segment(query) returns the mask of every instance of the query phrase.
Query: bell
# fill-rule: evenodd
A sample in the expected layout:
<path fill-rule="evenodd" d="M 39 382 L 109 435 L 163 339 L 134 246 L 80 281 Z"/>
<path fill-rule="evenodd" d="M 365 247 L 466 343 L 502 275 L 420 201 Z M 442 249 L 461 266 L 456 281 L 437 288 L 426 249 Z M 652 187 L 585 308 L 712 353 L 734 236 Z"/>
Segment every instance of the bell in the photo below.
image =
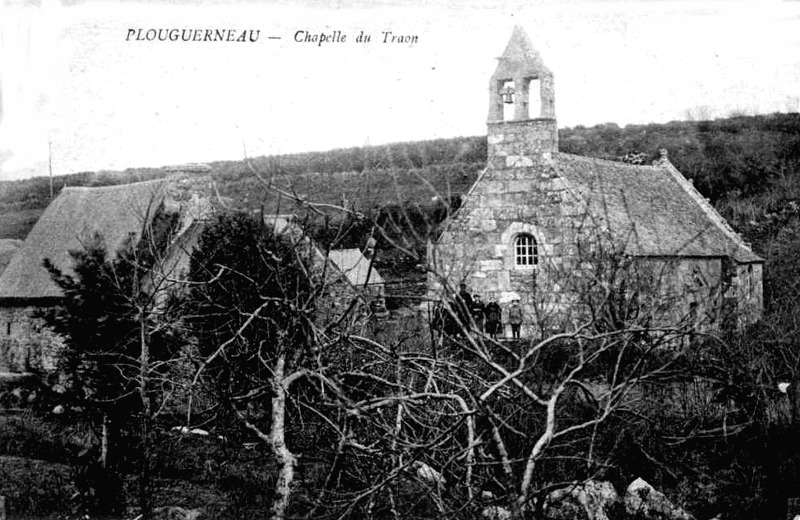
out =
<path fill-rule="evenodd" d="M 508 85 L 502 89 L 500 93 L 503 104 L 514 104 L 514 86 Z"/>

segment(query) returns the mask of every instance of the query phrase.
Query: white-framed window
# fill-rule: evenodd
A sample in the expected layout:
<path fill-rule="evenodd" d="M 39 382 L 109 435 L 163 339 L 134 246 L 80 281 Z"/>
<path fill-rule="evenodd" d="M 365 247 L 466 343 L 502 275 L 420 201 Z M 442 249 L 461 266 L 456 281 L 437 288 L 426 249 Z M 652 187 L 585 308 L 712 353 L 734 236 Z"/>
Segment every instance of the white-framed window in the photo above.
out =
<path fill-rule="evenodd" d="M 517 235 L 514 240 L 514 265 L 520 267 L 532 267 L 538 264 L 538 257 L 537 244 L 535 238 L 531 235 L 526 233 Z"/>

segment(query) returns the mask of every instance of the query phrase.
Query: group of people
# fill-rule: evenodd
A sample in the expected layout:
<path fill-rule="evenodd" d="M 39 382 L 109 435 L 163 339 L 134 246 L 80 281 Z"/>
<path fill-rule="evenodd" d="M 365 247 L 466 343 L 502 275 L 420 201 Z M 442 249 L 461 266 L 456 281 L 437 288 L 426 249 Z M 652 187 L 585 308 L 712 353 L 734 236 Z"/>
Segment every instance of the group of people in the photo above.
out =
<path fill-rule="evenodd" d="M 479 294 L 470 294 L 465 284 L 461 284 L 456 307 L 461 323 L 466 330 L 472 329 L 479 333 L 486 333 L 493 339 L 498 339 L 498 335 L 503 331 L 502 310 L 495 297 L 491 297 L 488 303 L 484 303 Z M 519 339 L 521 326 L 523 319 L 523 311 L 518 299 L 512 301 L 507 313 L 508 322 L 511 327 L 513 339 Z"/>

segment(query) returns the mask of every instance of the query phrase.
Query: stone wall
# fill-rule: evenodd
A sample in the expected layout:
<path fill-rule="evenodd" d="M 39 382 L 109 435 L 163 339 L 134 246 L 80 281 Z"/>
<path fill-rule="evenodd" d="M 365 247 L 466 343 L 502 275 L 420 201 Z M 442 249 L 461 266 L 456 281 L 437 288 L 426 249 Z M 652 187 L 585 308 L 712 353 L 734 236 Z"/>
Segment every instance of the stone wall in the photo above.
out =
<path fill-rule="evenodd" d="M 554 153 L 558 151 L 558 138 L 557 123 L 555 119 L 532 119 L 523 121 L 513 121 L 488 124 L 488 155 L 491 165 L 501 168 L 507 167 L 504 159 L 509 156 L 531 156 L 546 153 Z M 493 160 L 498 159 L 499 163 Z"/>
<path fill-rule="evenodd" d="M 46 373 L 53 373 L 56 369 L 59 356 L 64 347 L 62 338 L 46 327 L 43 319 L 37 316 L 38 312 L 47 310 L 29 306 L 27 307 L 0 307 L 0 371 L 15 372 L 25 372 L 32 371 Z"/>
<path fill-rule="evenodd" d="M 653 327 L 678 328 L 684 332 L 707 333 L 717 329 L 727 320 L 724 302 L 724 292 L 729 282 L 724 268 L 722 259 L 717 257 L 699 258 L 663 257 L 665 258 L 642 258 L 635 260 L 640 272 L 647 272 L 651 282 L 648 289 L 650 301 L 646 307 L 651 314 L 651 322 Z"/>
<path fill-rule="evenodd" d="M 308 245 L 313 249 L 308 253 L 313 256 L 311 264 L 316 274 L 313 281 L 316 284 L 322 284 L 322 289 L 320 297 L 317 301 L 317 325 L 324 328 L 339 321 L 342 316 L 349 310 L 346 319 L 339 323 L 339 327 L 343 328 L 364 327 L 369 318 L 385 309 L 385 299 L 384 286 L 380 284 L 373 285 L 366 288 L 353 286 L 344 274 L 329 261 L 309 241 Z"/>
<path fill-rule="evenodd" d="M 325 327 L 335 322 L 353 305 L 356 306 L 350 312 L 346 321 L 341 324 L 345 327 L 352 325 L 360 319 L 366 311 L 366 302 L 348 282 L 335 273 L 329 273 L 325 281 L 325 287 L 317 304 L 317 317 L 319 325 Z"/>
<path fill-rule="evenodd" d="M 523 334 L 529 334 L 547 321 L 563 318 L 565 310 L 574 303 L 575 296 L 565 287 L 577 282 L 575 266 L 580 263 L 579 244 L 586 241 L 586 235 L 596 231 L 585 223 L 586 208 L 583 202 L 569 191 L 564 180 L 558 176 L 548 158 L 509 155 L 497 157 L 476 183 L 450 225 L 432 249 L 430 261 L 436 274 L 429 274 L 429 287 L 435 299 L 447 289 L 457 292 L 460 283 L 465 283 L 470 292 L 480 294 L 485 300 L 496 298 L 505 311 L 512 300 L 520 299 L 526 319 L 523 325 Z M 521 233 L 534 237 L 537 246 L 538 264 L 531 266 L 515 266 L 513 242 Z"/>
<path fill-rule="evenodd" d="M 754 263 L 752 264 L 740 264 L 736 266 L 736 275 L 731 292 L 731 297 L 735 299 L 737 303 L 736 312 L 739 328 L 750 325 L 759 321 L 764 311 L 763 294 L 763 264 Z"/>
<path fill-rule="evenodd" d="M 466 284 L 469 292 L 480 294 L 484 300 L 496 298 L 504 310 L 503 321 L 507 324 L 507 310 L 512 299 L 520 299 L 524 312 L 523 335 L 537 337 L 589 318 L 592 313 L 608 303 L 606 289 L 612 287 L 621 313 L 642 326 L 679 329 L 684 332 L 707 333 L 718 329 L 742 308 L 725 305 L 725 294 L 744 292 L 737 280 L 726 279 L 722 258 L 626 258 L 613 250 L 613 245 L 579 217 L 566 214 L 558 218 L 532 220 L 542 225 L 522 223 L 512 218 L 500 219 L 496 210 L 487 215 L 486 207 L 473 212 L 468 211 L 455 222 L 432 252 L 438 272 L 447 273 L 444 279 L 429 275 L 430 298 L 439 299 L 444 294 L 454 294 L 461 283 Z M 539 264 L 532 268 L 514 266 L 512 248 L 514 236 L 523 232 L 533 235 L 538 244 Z M 757 320 L 761 285 L 753 282 L 747 315 Z M 753 281 L 758 277 L 757 264 L 751 269 Z M 484 216 L 483 224 L 477 226 L 479 214 Z M 511 336 L 507 327 L 505 336 Z"/>

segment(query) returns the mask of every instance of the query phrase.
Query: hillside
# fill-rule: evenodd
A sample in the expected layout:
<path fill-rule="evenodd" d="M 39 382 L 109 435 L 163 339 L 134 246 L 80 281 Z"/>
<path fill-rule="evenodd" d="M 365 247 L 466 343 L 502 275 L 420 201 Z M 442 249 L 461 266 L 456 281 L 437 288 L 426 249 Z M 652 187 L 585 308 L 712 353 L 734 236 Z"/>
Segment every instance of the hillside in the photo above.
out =
<path fill-rule="evenodd" d="M 800 199 L 800 114 L 774 114 L 763 116 L 735 117 L 711 121 L 690 121 L 620 127 L 614 124 L 569 128 L 559 130 L 560 148 L 562 152 L 609 159 L 649 162 L 657 157 L 660 148 L 668 149 L 671 160 L 763 254 L 768 240 L 785 222 L 775 222 L 792 201 Z M 317 204 L 342 206 L 372 216 L 377 215 L 381 207 L 403 205 L 431 209 L 433 196 L 457 202 L 473 182 L 487 160 L 485 136 L 477 136 L 255 158 L 248 161 L 223 161 L 211 163 L 205 168 L 215 180 L 220 195 L 229 198 L 237 208 L 273 212 L 308 213 L 309 206 L 296 202 L 302 200 Z M 49 178 L 42 177 L 27 180 L 0 182 L 0 238 L 23 239 L 51 199 Z M 54 196 L 64 186 L 97 186 L 161 177 L 180 167 L 133 168 L 120 172 L 84 173 L 55 177 L 52 184 Z"/>

